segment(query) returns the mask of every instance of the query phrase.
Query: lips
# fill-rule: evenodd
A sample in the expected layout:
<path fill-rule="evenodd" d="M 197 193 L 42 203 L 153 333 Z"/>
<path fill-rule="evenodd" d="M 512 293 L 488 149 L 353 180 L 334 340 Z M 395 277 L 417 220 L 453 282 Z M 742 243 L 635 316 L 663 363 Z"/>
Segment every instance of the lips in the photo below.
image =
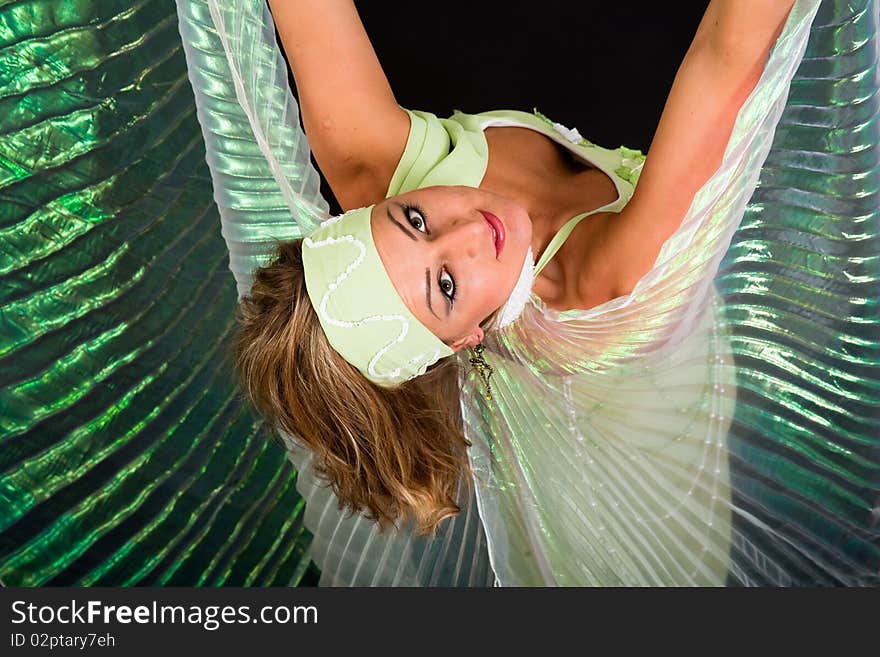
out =
<path fill-rule="evenodd" d="M 496 252 L 496 258 L 499 257 L 505 243 L 506 235 L 504 226 L 500 219 L 493 214 L 483 210 L 479 211 L 485 218 L 491 229 Z"/>

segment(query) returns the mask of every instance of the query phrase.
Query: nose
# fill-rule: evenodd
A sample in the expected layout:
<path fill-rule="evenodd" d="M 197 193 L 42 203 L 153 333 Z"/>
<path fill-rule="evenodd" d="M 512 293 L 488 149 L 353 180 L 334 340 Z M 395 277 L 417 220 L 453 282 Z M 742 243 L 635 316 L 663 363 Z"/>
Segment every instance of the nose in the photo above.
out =
<path fill-rule="evenodd" d="M 486 220 L 481 217 L 475 218 L 462 218 L 453 220 L 435 237 L 434 242 L 437 247 L 454 256 L 460 256 L 464 255 L 470 258 L 474 258 L 486 249 L 484 243 L 489 241 Z"/>

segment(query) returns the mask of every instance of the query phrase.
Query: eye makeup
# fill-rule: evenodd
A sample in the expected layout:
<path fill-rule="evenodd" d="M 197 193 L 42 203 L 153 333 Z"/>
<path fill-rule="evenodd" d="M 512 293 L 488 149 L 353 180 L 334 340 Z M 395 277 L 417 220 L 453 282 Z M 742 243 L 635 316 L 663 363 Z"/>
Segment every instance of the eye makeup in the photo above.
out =
<path fill-rule="evenodd" d="M 423 234 L 430 235 L 425 215 L 419 206 L 409 203 L 402 203 L 397 205 L 405 220 L 410 223 L 411 227 Z M 454 278 L 447 268 L 442 267 L 438 277 L 437 286 L 449 305 L 447 313 L 453 308 L 456 295 L 456 287 Z M 426 303 L 430 312 L 439 319 L 433 308 L 431 290 L 431 275 L 430 268 L 425 269 L 425 279 Z M 395 218 L 389 206 L 386 211 L 389 220 L 412 240 L 418 241 L 418 237 L 410 231 L 410 229 Z M 413 225 L 414 214 L 420 222 L 420 227 Z"/>

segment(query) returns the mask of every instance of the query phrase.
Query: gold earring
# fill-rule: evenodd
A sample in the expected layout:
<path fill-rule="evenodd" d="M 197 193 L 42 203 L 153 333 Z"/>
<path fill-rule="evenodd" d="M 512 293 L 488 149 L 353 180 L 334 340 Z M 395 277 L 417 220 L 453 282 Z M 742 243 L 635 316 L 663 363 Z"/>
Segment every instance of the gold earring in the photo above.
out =
<path fill-rule="evenodd" d="M 485 398 L 491 402 L 492 398 L 490 379 L 495 370 L 487 363 L 483 357 L 484 348 L 481 342 L 471 350 L 471 355 L 469 361 L 471 365 L 475 368 L 479 376 L 482 380 L 486 390 Z"/>

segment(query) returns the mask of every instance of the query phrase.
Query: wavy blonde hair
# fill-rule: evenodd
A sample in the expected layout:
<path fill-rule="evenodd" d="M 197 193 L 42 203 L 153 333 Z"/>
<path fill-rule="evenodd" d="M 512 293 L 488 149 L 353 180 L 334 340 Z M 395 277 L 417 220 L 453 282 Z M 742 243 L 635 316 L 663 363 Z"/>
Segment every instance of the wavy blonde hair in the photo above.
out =
<path fill-rule="evenodd" d="M 393 388 L 383 388 L 370 382 L 329 345 L 307 293 L 303 271 L 301 239 L 278 243 L 272 262 L 256 270 L 250 295 L 241 300 L 238 313 L 239 329 L 235 338 L 235 368 L 247 398 L 271 425 L 288 433 L 315 453 L 313 467 L 333 488 L 343 507 L 362 512 L 383 528 L 399 519 L 414 519 L 421 534 L 431 533 L 445 519 L 461 511 L 456 502 L 459 482 L 470 471 L 466 449 L 470 444 L 463 434 L 459 405 L 458 368 L 455 357 L 439 361 L 424 375 Z"/>

